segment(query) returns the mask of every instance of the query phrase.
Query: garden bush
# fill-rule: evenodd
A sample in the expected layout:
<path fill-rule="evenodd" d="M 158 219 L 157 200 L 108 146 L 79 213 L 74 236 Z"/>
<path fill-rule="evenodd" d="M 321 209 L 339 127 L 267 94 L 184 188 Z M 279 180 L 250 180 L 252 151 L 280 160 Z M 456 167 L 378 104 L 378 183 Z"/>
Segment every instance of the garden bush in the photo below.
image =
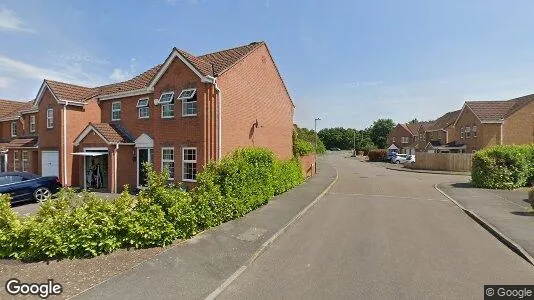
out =
<path fill-rule="evenodd" d="M 534 187 L 531 187 L 528 192 L 528 198 L 530 203 L 534 210 Z"/>
<path fill-rule="evenodd" d="M 197 185 L 191 192 L 187 192 L 179 186 L 169 185 L 169 175 L 165 172 L 156 174 L 150 165 L 146 165 L 148 177 L 147 187 L 135 197 L 128 193 L 128 186 L 115 200 L 108 200 L 97 197 L 94 193 L 83 192 L 78 194 L 68 188 L 62 189 L 54 198 L 42 204 L 34 216 L 20 217 L 10 208 L 10 196 L 0 194 L 0 257 L 5 258 L 9 257 L 25 260 L 39 260 L 55 258 L 91 257 L 110 252 L 120 248 L 139 248 L 168 245 L 178 238 L 188 238 L 205 229 L 222 223 L 243 215 L 264 204 L 275 195 L 282 193 L 301 183 L 303 179 L 298 158 L 285 161 L 278 160 L 270 150 L 258 148 L 238 149 L 231 155 L 218 162 L 211 162 L 202 173 L 198 174 Z"/>
<path fill-rule="evenodd" d="M 387 159 L 387 150 L 383 149 L 376 149 L 374 150 L 369 150 L 368 154 L 369 160 L 370 161 L 376 162 L 381 161 L 386 161 Z"/>
<path fill-rule="evenodd" d="M 314 153 L 314 146 L 311 142 L 298 138 L 296 140 L 295 138 L 293 149 L 295 157 L 307 155 Z"/>
<path fill-rule="evenodd" d="M 473 185 L 480 188 L 501 189 L 512 189 L 525 186 L 534 180 L 534 145 L 498 145 L 479 151 L 474 155 L 471 175 L 472 179 Z"/>

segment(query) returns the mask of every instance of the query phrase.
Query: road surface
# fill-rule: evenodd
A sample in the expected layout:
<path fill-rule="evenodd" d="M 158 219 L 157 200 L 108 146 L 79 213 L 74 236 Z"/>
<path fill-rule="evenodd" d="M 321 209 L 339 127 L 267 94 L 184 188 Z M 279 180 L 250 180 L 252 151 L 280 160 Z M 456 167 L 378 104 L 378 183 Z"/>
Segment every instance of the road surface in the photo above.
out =
<path fill-rule="evenodd" d="M 456 176 L 412 173 L 388 170 L 380 166 L 344 157 L 341 153 L 327 155 L 324 162 L 337 167 L 339 179 L 329 192 L 297 223 L 292 226 L 269 248 L 219 295 L 217 299 L 427 299 L 445 298 L 449 299 L 484 298 L 483 284 L 530 284 L 534 282 L 534 268 L 506 247 L 432 187 L 436 183 L 463 179 Z"/>

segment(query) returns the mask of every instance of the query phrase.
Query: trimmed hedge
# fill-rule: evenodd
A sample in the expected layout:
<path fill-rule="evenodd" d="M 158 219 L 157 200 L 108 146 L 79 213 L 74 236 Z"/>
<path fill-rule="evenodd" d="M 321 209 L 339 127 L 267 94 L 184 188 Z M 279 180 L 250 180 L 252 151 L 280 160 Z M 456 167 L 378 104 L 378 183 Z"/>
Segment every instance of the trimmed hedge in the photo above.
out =
<path fill-rule="evenodd" d="M 480 188 L 501 189 L 512 189 L 526 186 L 534 181 L 534 144 L 529 145 L 503 145 L 495 146 L 479 151 L 474 155 L 471 175 L 473 185 Z"/>
<path fill-rule="evenodd" d="M 383 149 L 376 149 L 374 150 L 369 150 L 368 154 L 369 160 L 370 161 L 376 162 L 381 161 L 386 161 L 387 159 L 387 150 Z"/>
<path fill-rule="evenodd" d="M 120 248 L 139 248 L 168 245 L 178 238 L 188 238 L 205 229 L 241 216 L 264 204 L 275 195 L 282 193 L 301 183 L 303 178 L 298 159 L 283 161 L 277 159 L 272 152 L 266 149 L 251 148 L 238 150 L 218 162 L 210 163 L 202 173 L 198 174 L 198 186 L 189 193 L 177 186 L 169 186 L 167 173 L 155 173 L 151 167 L 147 165 L 148 179 L 147 188 L 141 191 L 137 198 L 131 195 L 126 190 L 114 200 L 104 200 L 91 193 L 85 192 L 77 194 L 71 189 L 63 189 L 52 199 L 46 202 L 40 207 L 35 216 L 20 217 L 11 209 L 9 196 L 0 194 L 0 257 L 27 260 L 39 260 L 55 258 L 65 258 L 90 257 L 111 252 Z"/>

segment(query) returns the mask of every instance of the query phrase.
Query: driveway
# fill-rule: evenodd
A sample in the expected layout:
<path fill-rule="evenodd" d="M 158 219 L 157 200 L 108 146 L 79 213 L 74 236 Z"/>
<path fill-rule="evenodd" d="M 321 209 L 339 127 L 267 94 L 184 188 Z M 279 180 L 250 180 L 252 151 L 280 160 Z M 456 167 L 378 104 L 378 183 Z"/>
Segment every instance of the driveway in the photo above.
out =
<path fill-rule="evenodd" d="M 434 189 L 433 185 L 440 182 L 458 180 L 458 176 L 410 173 L 388 170 L 384 168 L 330 154 L 326 162 L 336 166 L 339 172 L 339 180 L 329 193 L 297 224 L 292 227 L 267 251 L 225 289 L 218 299 L 439 299 L 483 298 L 483 284 L 531 284 L 534 279 L 534 270 L 531 265 L 510 250 L 465 214 L 456 206 Z"/>

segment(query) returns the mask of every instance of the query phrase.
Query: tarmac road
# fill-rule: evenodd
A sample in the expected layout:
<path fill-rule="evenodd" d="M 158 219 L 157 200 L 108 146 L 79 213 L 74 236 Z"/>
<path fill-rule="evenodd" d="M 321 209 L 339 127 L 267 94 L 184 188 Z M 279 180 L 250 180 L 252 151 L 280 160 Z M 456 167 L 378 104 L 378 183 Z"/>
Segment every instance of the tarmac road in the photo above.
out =
<path fill-rule="evenodd" d="M 458 180 L 458 176 L 448 175 L 410 173 L 388 170 L 383 167 L 345 157 L 340 153 L 333 153 L 326 156 L 323 163 L 333 165 L 338 169 L 339 179 L 330 191 L 297 223 L 293 225 L 219 295 L 217 299 L 429 299 L 437 298 L 454 299 L 481 299 L 484 295 L 483 284 L 532 284 L 534 280 L 534 267 L 506 247 L 432 187 L 436 183 Z"/>

